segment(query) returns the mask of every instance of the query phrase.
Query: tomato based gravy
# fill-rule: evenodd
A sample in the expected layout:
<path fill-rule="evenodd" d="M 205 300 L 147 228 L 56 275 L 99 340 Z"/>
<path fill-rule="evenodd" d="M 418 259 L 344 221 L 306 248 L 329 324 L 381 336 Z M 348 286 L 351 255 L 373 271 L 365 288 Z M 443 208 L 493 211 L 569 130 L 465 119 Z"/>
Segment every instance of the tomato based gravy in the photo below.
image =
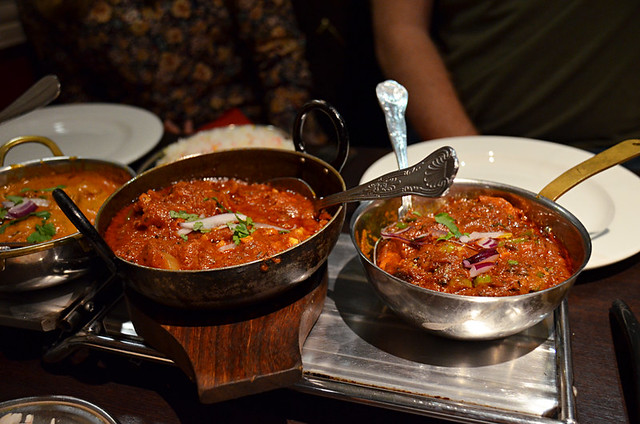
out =
<path fill-rule="evenodd" d="M 15 242 L 38 243 L 60 238 L 78 232 L 76 228 L 66 217 L 52 197 L 52 190 L 59 187 L 68 194 L 89 220 L 93 223 L 100 207 L 109 196 L 129 178 L 122 174 L 84 170 L 73 170 L 66 172 L 44 171 L 40 175 L 19 180 L 0 187 L 0 243 Z"/>
<path fill-rule="evenodd" d="M 266 259 L 302 242 L 323 228 L 332 217 L 326 212 L 317 213 L 310 199 L 294 192 L 279 190 L 265 184 L 249 183 L 235 178 L 212 178 L 176 182 L 162 189 L 150 190 L 142 194 L 132 203 L 117 213 L 106 229 L 104 237 L 117 256 L 134 263 L 155 268 L 178 270 L 205 270 L 237 265 L 257 260 Z"/>
<path fill-rule="evenodd" d="M 403 220 L 393 223 L 384 229 L 375 250 L 375 261 L 380 268 L 399 278 L 424 288 L 447 293 L 476 296 L 508 296 L 535 292 L 549 288 L 565 281 L 572 275 L 572 265 L 565 247 L 556 238 L 549 228 L 538 226 L 527 217 L 522 209 L 514 207 L 507 199 L 491 196 L 451 197 L 438 210 L 423 214 L 416 212 L 408 213 Z"/>

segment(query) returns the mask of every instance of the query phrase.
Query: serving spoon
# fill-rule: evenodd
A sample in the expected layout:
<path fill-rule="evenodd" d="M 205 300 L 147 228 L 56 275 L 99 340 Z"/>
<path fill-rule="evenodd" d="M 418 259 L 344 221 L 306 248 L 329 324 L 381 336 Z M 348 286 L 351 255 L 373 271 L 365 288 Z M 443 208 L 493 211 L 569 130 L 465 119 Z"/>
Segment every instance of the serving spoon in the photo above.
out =
<path fill-rule="evenodd" d="M 399 169 L 405 169 L 408 167 L 407 146 L 407 131 L 405 113 L 408 102 L 408 92 L 404 86 L 393 80 L 387 80 L 376 85 L 376 93 L 380 106 L 384 113 L 389 136 L 394 150 Z M 401 220 L 406 213 L 412 209 L 412 202 L 410 196 L 403 196 L 401 206 L 398 211 L 398 216 Z"/>
<path fill-rule="evenodd" d="M 47 75 L 35 83 L 25 92 L 8 106 L 0 112 L 0 123 L 9 120 L 27 113 L 40 107 L 48 105 L 52 101 L 57 98 L 60 92 L 60 83 L 56 75 Z"/>
<path fill-rule="evenodd" d="M 298 178 L 292 177 L 275 178 L 264 182 L 276 188 L 294 191 L 305 196 L 313 201 L 315 209 L 319 210 L 337 204 L 368 200 L 375 200 L 400 196 L 417 195 L 427 197 L 439 197 L 446 193 L 453 182 L 459 167 L 459 163 L 456 152 L 452 147 L 445 146 L 436 150 L 416 164 L 408 168 L 390 172 L 368 182 L 344 191 L 336 193 L 320 198 L 316 198 L 314 191 L 306 182 Z"/>

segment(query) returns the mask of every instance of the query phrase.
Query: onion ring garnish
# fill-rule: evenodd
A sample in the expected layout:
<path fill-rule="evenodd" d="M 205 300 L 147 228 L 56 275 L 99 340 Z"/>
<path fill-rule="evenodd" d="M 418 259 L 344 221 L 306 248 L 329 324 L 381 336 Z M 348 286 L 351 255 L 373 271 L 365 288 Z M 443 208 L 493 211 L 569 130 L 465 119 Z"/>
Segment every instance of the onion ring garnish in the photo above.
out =
<path fill-rule="evenodd" d="M 8 209 L 7 213 L 5 218 L 10 219 L 14 219 L 21 218 L 35 211 L 38 207 L 34 202 L 29 199 L 24 199 L 24 201 Z"/>
<path fill-rule="evenodd" d="M 50 203 L 48 199 L 38 198 L 30 198 L 29 200 L 33 201 L 38 207 L 47 207 L 51 204 Z"/>
<path fill-rule="evenodd" d="M 461 235 L 459 239 L 462 243 L 467 243 L 471 241 L 487 238 L 502 238 L 510 234 L 506 232 L 471 232 L 473 233 Z"/>
<path fill-rule="evenodd" d="M 178 231 L 178 235 L 186 235 L 193 231 L 195 226 L 197 225 L 199 230 L 207 230 L 215 228 L 224 227 L 230 225 L 232 228 L 236 222 L 247 220 L 247 216 L 239 213 L 225 213 L 221 214 L 197 219 L 193 221 L 183 222 L 179 224 L 181 228 Z M 281 227 L 264 223 L 255 223 L 252 225 L 256 228 L 267 228 L 276 230 L 279 232 L 287 232 L 292 231 Z"/>
<path fill-rule="evenodd" d="M 495 262 L 484 262 L 482 263 L 478 263 L 471 266 L 470 271 L 470 277 L 473 278 L 480 274 L 484 273 L 488 271 L 495 266 Z"/>
<path fill-rule="evenodd" d="M 229 223 L 238 222 L 238 219 L 244 220 L 248 217 L 242 214 L 228 213 L 221 214 L 203 218 L 200 218 L 196 220 L 187 222 L 182 222 L 179 224 L 182 228 L 189 229 L 193 230 L 194 226 L 198 222 L 203 225 L 199 228 L 206 229 L 210 229 L 224 226 Z"/>
<path fill-rule="evenodd" d="M 489 270 L 495 265 L 495 261 L 498 259 L 499 255 L 498 251 L 494 248 L 489 249 L 485 249 L 478 253 L 464 260 L 463 261 L 463 265 L 467 268 L 469 268 L 470 276 L 472 278 Z"/>
<path fill-rule="evenodd" d="M 475 265 L 487 262 L 494 262 L 499 256 L 498 251 L 494 248 L 490 249 L 485 249 L 478 253 L 464 260 L 463 259 L 463 264 L 466 268 L 470 268 Z"/>
<path fill-rule="evenodd" d="M 386 237 L 384 236 L 388 236 L 397 235 L 405 232 L 412 228 L 411 226 L 407 226 L 403 228 L 392 231 L 391 229 L 395 227 L 396 229 L 397 227 L 397 223 L 388 226 L 382 230 L 381 231 L 381 236 Z"/>
<path fill-rule="evenodd" d="M 498 241 L 493 238 L 485 237 L 477 240 L 477 244 L 481 247 L 486 249 L 495 248 L 498 246 Z"/>

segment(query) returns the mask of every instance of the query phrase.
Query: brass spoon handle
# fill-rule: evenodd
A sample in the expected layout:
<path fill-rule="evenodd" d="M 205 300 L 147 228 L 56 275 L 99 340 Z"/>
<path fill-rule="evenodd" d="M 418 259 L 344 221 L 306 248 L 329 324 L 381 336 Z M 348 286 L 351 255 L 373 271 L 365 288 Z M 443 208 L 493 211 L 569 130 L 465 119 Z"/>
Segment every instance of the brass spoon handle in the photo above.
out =
<path fill-rule="evenodd" d="M 579 164 L 566 171 L 548 184 L 539 192 L 539 195 L 554 201 L 567 191 L 584 180 L 615 165 L 623 163 L 640 155 L 640 139 L 629 139 L 619 143 Z"/>

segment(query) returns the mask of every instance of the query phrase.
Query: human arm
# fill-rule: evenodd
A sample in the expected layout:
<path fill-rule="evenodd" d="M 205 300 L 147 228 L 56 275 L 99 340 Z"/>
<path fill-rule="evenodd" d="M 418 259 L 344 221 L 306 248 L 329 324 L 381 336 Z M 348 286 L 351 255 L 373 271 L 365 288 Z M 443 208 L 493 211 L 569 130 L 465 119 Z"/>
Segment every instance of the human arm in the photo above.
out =
<path fill-rule="evenodd" d="M 473 135 L 478 133 L 457 96 L 455 89 L 438 51 L 429 34 L 433 0 L 372 0 L 372 16 L 376 56 L 383 72 L 387 77 L 396 80 L 405 86 L 409 93 L 409 102 L 407 110 L 408 119 L 421 138 L 426 140 L 443 137 Z"/>

